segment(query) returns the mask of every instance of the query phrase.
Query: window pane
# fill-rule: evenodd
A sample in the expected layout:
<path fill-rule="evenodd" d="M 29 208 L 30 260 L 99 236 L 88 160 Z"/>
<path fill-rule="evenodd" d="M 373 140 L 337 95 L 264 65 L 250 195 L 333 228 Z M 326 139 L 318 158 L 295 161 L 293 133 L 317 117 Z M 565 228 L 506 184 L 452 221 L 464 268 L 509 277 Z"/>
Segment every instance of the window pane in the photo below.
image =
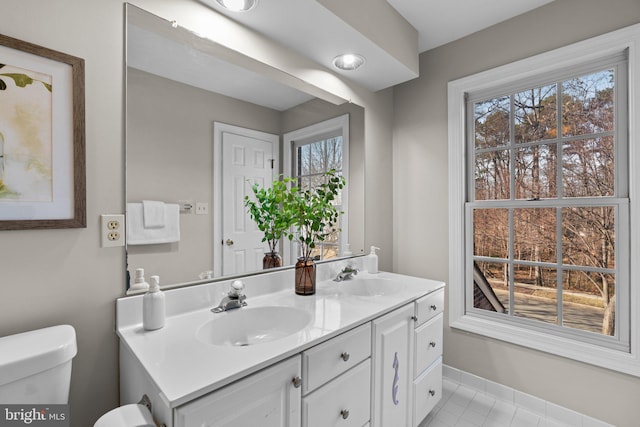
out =
<path fill-rule="evenodd" d="M 474 110 L 475 148 L 480 149 L 500 146 L 508 144 L 510 139 L 510 113 L 510 97 L 502 97 L 474 104 Z"/>
<path fill-rule="evenodd" d="M 478 256 L 508 259 L 509 226 L 508 223 L 508 209 L 474 209 L 473 214 L 474 246 L 474 255 Z"/>
<path fill-rule="evenodd" d="M 613 336 L 615 335 L 615 278 L 612 274 L 564 270 L 563 275 L 563 325 L 572 328 Z"/>
<path fill-rule="evenodd" d="M 493 151 L 485 153 L 477 153 L 475 156 L 475 199 L 478 200 L 510 199 L 510 160 L 509 151 Z"/>
<path fill-rule="evenodd" d="M 556 144 L 551 145 L 538 145 L 530 147 L 517 149 L 515 159 L 515 190 L 517 199 L 529 199 L 556 198 L 556 192 L 557 157 L 556 148 Z"/>
<path fill-rule="evenodd" d="M 297 153 L 298 157 L 298 165 L 297 176 L 305 176 L 310 174 L 310 145 L 305 145 L 298 147 Z"/>
<path fill-rule="evenodd" d="M 587 197 L 614 196 L 615 171 L 614 160 L 614 137 L 602 137 L 598 138 L 563 143 L 563 196 L 568 197 Z"/>
<path fill-rule="evenodd" d="M 603 207 L 575 207 L 562 209 L 562 241 L 563 263 L 567 265 L 576 265 L 615 269 L 615 209 L 609 205 Z"/>
<path fill-rule="evenodd" d="M 571 136 L 597 133 L 614 130 L 614 81 L 615 77 L 614 70 L 610 69 L 575 78 L 562 83 L 562 130 L 563 136 Z"/>
<path fill-rule="evenodd" d="M 557 137 L 557 107 L 556 84 L 539 87 L 516 93 L 514 97 L 515 142 L 520 143 L 539 141 L 551 139 Z"/>
<path fill-rule="evenodd" d="M 508 280 L 508 265 L 503 263 L 478 262 L 474 264 L 474 308 L 504 313 L 508 313 L 509 303 Z"/>
<path fill-rule="evenodd" d="M 521 265 L 515 264 L 514 269 L 514 315 L 520 317 L 541 321 L 546 323 L 557 324 L 557 283 L 556 270 L 535 266 Z"/>
<path fill-rule="evenodd" d="M 538 262 L 557 262 L 556 240 L 556 212 L 555 208 L 525 208 L 525 209 L 514 209 L 514 258 L 520 260 Z"/>

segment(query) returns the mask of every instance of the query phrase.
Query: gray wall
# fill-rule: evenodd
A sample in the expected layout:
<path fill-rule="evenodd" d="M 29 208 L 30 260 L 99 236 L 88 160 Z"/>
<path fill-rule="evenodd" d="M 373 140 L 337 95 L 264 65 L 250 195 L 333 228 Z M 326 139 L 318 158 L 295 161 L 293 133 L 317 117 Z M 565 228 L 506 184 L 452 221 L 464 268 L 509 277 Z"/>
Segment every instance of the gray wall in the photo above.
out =
<path fill-rule="evenodd" d="M 395 94 L 393 160 L 394 242 L 394 270 L 398 272 L 446 280 L 448 275 L 447 114 L 447 83 L 452 80 L 640 22 L 640 2 L 636 0 L 557 0 L 545 6 L 455 42 L 422 54 L 420 58 L 420 78 L 396 87 Z M 606 421 L 617 426 L 636 426 L 640 417 L 640 379 L 451 329 L 445 325 L 444 362 L 450 365 Z"/>
<path fill-rule="evenodd" d="M 179 200 L 189 200 L 209 203 L 209 215 L 180 214 L 181 242 L 168 244 L 128 246 L 128 267 L 131 274 L 136 268 L 145 267 L 147 277 L 158 273 L 163 284 L 170 284 L 198 280 L 198 273 L 213 269 L 213 131 L 213 122 L 216 121 L 279 135 L 281 112 L 196 88 L 137 70 L 128 68 L 127 84 L 127 201 L 132 202 L 151 199 L 175 204 Z"/>

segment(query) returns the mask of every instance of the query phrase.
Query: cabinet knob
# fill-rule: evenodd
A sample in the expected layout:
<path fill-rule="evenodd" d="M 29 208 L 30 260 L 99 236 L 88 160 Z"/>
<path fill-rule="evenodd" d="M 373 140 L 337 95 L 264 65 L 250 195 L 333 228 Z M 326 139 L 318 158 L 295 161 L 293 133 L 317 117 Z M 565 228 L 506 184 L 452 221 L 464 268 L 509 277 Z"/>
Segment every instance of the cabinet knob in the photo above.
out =
<path fill-rule="evenodd" d="M 413 315 L 415 316 L 411 316 L 411 320 L 416 321 L 418 320 L 417 316 Z"/>
<path fill-rule="evenodd" d="M 350 356 L 351 355 L 347 352 L 342 352 L 344 353 L 341 353 L 340 357 L 341 357 L 343 361 L 347 362 L 349 360 Z"/>
<path fill-rule="evenodd" d="M 292 383 L 295 388 L 299 388 L 301 386 L 302 380 L 299 376 L 297 376 L 292 379 Z"/>
<path fill-rule="evenodd" d="M 436 347 L 436 343 L 435 341 L 431 341 L 429 344 L 430 347 L 434 348 Z"/>
<path fill-rule="evenodd" d="M 437 306 L 434 304 L 432 305 L 430 305 L 431 310 L 435 311 L 437 310 Z"/>
<path fill-rule="evenodd" d="M 342 409 L 340 413 L 342 417 L 342 418 L 346 420 L 349 416 L 350 415 L 349 410 L 345 409 Z"/>
<path fill-rule="evenodd" d="M 430 396 L 435 396 L 436 392 L 435 390 L 431 389 L 430 389 L 428 393 L 429 393 Z"/>

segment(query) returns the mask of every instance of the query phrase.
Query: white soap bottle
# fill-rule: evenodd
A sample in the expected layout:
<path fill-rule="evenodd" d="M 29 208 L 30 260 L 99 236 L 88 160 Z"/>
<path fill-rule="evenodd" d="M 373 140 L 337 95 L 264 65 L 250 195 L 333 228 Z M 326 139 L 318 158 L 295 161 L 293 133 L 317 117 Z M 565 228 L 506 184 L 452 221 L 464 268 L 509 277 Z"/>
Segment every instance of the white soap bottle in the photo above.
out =
<path fill-rule="evenodd" d="M 144 274 L 144 268 L 137 268 L 135 271 L 134 282 L 127 291 L 126 294 L 129 295 L 136 293 L 140 291 L 148 291 L 150 285 L 145 281 Z"/>
<path fill-rule="evenodd" d="M 149 290 L 143 297 L 143 328 L 146 330 L 154 330 L 162 328 L 165 324 L 165 297 L 164 292 L 159 289 L 159 276 L 151 276 Z"/>
<path fill-rule="evenodd" d="M 371 246 L 369 254 L 365 258 L 365 264 L 367 272 L 371 274 L 375 274 L 378 273 L 378 256 L 375 250 L 380 250 L 380 248 L 373 246 Z"/>

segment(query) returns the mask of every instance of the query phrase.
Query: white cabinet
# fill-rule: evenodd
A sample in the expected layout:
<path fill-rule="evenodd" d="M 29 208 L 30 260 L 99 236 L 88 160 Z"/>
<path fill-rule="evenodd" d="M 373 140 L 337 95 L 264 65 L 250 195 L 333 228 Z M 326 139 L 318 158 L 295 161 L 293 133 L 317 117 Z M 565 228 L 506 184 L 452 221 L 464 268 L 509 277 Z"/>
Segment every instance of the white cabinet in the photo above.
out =
<path fill-rule="evenodd" d="M 373 402 L 373 407 L 371 425 L 375 427 L 402 426 L 407 426 L 411 424 L 411 416 L 413 384 L 413 353 L 414 331 L 414 303 L 410 303 L 384 316 L 373 321 Z"/>
<path fill-rule="evenodd" d="M 441 398 L 442 384 L 442 360 L 443 320 L 444 290 L 440 289 L 420 299 L 415 302 L 414 362 L 413 398 L 411 415 L 412 423 L 406 425 L 418 426 Z"/>
<path fill-rule="evenodd" d="M 165 407 L 160 399 L 154 401 L 154 414 L 169 427 L 376 427 L 417 426 L 433 408 L 440 398 L 442 389 L 442 339 L 444 290 L 440 289 L 310 348 L 304 349 L 298 354 L 205 395 L 174 408 Z M 138 387 L 129 383 L 130 394 L 147 393 L 152 399 L 160 393 L 150 393 L 152 385 L 146 383 Z M 126 352 L 120 355 L 124 372 L 137 372 L 138 368 L 126 370 L 131 356 Z M 137 382 L 138 376 L 128 375 L 124 382 Z"/>
<path fill-rule="evenodd" d="M 301 421 L 301 389 L 299 381 L 292 381 L 300 378 L 301 370 L 300 356 L 298 355 L 277 364 L 175 409 L 175 427 L 256 427 L 300 427 Z"/>
<path fill-rule="evenodd" d="M 442 343 L 444 290 L 439 290 L 373 321 L 373 343 L 372 414 L 371 425 L 376 427 L 399 426 L 417 426 L 433 408 L 441 396 L 442 370 Z"/>
<path fill-rule="evenodd" d="M 369 422 L 371 403 L 371 324 L 367 323 L 303 352 L 303 376 L 302 423 L 303 427 L 361 427 Z"/>

